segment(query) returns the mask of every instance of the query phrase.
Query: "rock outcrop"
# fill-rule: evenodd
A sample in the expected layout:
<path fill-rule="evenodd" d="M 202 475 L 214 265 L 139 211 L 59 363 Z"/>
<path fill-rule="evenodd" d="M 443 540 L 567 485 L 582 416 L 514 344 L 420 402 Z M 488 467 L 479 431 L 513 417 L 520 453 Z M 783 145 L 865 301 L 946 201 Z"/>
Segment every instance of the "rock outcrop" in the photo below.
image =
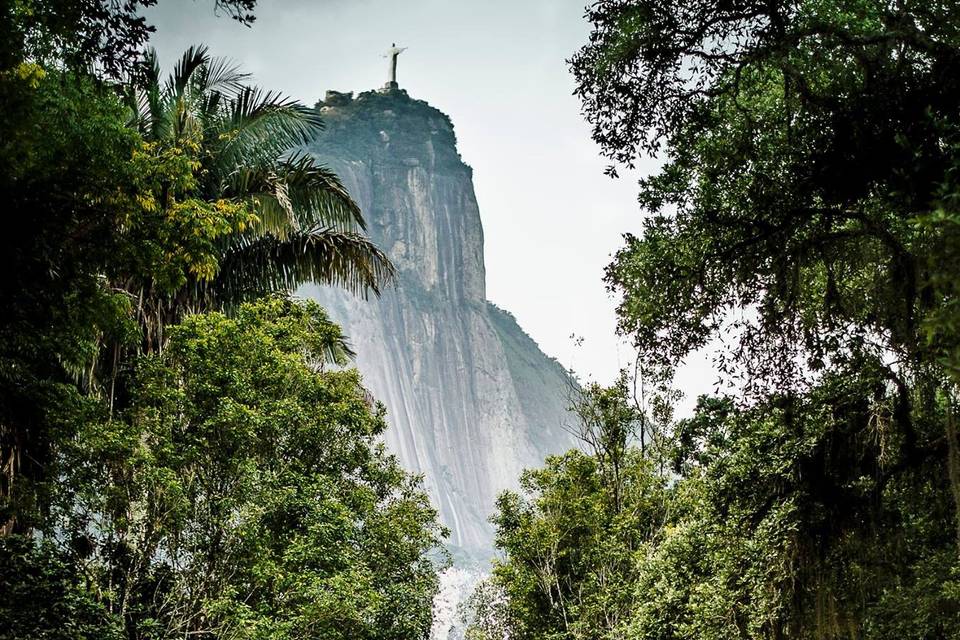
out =
<path fill-rule="evenodd" d="M 570 379 L 560 364 L 544 355 L 511 315 L 486 301 L 482 225 L 472 182 L 472 170 L 459 157 L 452 123 L 445 114 L 399 90 L 358 94 L 332 93 L 319 104 L 327 129 L 306 149 L 339 175 L 364 212 L 372 239 L 387 252 L 400 273 L 396 285 L 378 299 L 364 300 L 333 289 L 311 287 L 302 292 L 319 301 L 342 326 L 359 354 L 357 364 L 372 394 L 386 405 L 390 426 L 386 443 L 408 469 L 424 475 L 426 486 L 450 533 L 450 548 L 463 559 L 485 559 L 492 551 L 492 528 L 488 521 L 498 492 L 515 487 L 523 468 L 540 465 L 547 454 L 567 450 L 574 443 L 564 427 Z"/>

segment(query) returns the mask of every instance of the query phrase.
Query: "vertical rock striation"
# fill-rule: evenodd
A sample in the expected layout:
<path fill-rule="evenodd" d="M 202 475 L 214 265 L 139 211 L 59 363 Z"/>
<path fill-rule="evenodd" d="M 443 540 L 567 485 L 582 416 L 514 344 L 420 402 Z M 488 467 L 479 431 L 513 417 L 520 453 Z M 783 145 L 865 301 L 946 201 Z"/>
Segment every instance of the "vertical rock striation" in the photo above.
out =
<path fill-rule="evenodd" d="M 522 468 L 539 465 L 547 454 L 565 450 L 574 443 L 563 427 L 569 378 L 560 364 L 544 355 L 511 315 L 486 301 L 482 227 L 470 168 L 460 159 L 450 118 L 424 102 L 409 98 L 404 90 L 353 95 L 330 92 L 320 107 L 327 127 L 306 149 L 337 172 L 364 212 L 372 239 L 387 252 L 399 272 L 398 283 L 380 298 L 366 301 L 333 289 L 308 287 L 303 293 L 319 301 L 343 327 L 359 354 L 357 364 L 370 391 L 388 407 L 387 445 L 410 470 L 423 474 L 429 491 L 450 533 L 450 546 L 462 560 L 486 558 L 492 551 L 492 529 L 488 521 L 498 492 L 515 487 Z"/>

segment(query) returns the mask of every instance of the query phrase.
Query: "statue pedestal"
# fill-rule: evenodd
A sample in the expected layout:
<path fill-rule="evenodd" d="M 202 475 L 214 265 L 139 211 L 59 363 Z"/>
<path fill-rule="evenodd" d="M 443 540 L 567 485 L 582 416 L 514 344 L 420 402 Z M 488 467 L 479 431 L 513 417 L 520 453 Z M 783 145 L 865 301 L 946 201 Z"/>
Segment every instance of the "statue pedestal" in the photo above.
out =
<path fill-rule="evenodd" d="M 381 91 L 385 92 L 389 92 L 398 90 L 399 86 L 397 82 L 393 81 L 388 81 L 383 87 Z"/>

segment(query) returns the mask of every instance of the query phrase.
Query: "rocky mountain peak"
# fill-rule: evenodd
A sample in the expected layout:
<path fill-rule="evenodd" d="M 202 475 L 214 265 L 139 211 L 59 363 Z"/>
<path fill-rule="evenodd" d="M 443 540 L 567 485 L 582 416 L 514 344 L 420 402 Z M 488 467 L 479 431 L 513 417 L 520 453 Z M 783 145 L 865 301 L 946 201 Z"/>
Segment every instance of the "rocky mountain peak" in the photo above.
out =
<path fill-rule="evenodd" d="M 544 355 L 510 314 L 486 302 L 482 223 L 469 168 L 459 156 L 452 121 L 439 110 L 399 89 L 354 93 L 329 92 L 318 105 L 327 127 L 306 149 L 336 171 L 363 210 L 372 239 L 385 250 L 399 270 L 397 286 L 378 299 L 366 302 L 336 289 L 310 288 L 304 292 L 324 304 L 350 337 L 359 354 L 357 364 L 370 391 L 387 406 L 390 428 L 386 436 L 387 445 L 407 468 L 424 475 L 426 485 L 445 525 L 451 530 L 450 547 L 458 558 L 482 559 L 492 554 L 492 529 L 488 521 L 497 496 L 504 489 L 515 488 L 523 468 L 540 465 L 547 454 L 569 449 L 572 440 L 564 428 L 570 379 L 560 364 Z"/>
<path fill-rule="evenodd" d="M 424 293 L 480 304 L 485 302 L 485 270 L 483 262 L 483 235 L 479 212 L 472 186 L 472 171 L 458 155 L 453 125 L 448 116 L 423 101 L 410 98 L 404 90 L 362 92 L 354 98 L 352 93 L 327 92 L 326 99 L 316 105 L 325 120 L 325 130 L 308 150 L 336 168 L 353 195 L 362 205 L 372 238 L 389 254 L 400 272 L 402 286 L 409 290 L 422 289 Z"/>

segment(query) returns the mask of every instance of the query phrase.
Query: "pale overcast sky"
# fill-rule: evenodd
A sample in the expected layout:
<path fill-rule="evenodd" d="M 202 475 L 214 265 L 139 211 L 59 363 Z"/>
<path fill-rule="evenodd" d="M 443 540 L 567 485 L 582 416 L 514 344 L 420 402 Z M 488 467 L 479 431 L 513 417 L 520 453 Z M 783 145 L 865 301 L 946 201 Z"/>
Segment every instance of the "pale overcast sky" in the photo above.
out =
<path fill-rule="evenodd" d="M 612 253 L 622 245 L 621 233 L 642 228 L 634 178 L 613 180 L 603 175 L 605 164 L 580 113 L 580 103 L 572 94 L 574 83 L 565 61 L 586 41 L 590 28 L 583 18 L 584 0 L 259 0 L 253 28 L 244 28 L 225 16 L 214 17 L 211 0 L 165 0 L 147 15 L 158 28 L 153 40 L 166 69 L 189 44 L 206 43 L 213 54 L 235 59 L 262 85 L 312 104 L 328 90 L 359 91 L 381 87 L 386 79 L 386 61 L 380 56 L 393 42 L 409 48 L 399 58 L 398 82 L 414 98 L 423 99 L 449 115 L 455 125 L 461 156 L 471 165 L 484 228 L 488 299 L 513 313 L 544 351 L 584 378 L 607 382 L 632 361 L 630 349 L 615 337 L 614 301 L 606 291 L 601 277 Z M 684 369 L 678 381 L 691 397 L 710 389 L 714 378 L 702 358 Z M 571 333 L 583 338 L 582 346 L 575 346 Z M 656 165 L 648 161 L 639 168 L 648 171 Z"/>

